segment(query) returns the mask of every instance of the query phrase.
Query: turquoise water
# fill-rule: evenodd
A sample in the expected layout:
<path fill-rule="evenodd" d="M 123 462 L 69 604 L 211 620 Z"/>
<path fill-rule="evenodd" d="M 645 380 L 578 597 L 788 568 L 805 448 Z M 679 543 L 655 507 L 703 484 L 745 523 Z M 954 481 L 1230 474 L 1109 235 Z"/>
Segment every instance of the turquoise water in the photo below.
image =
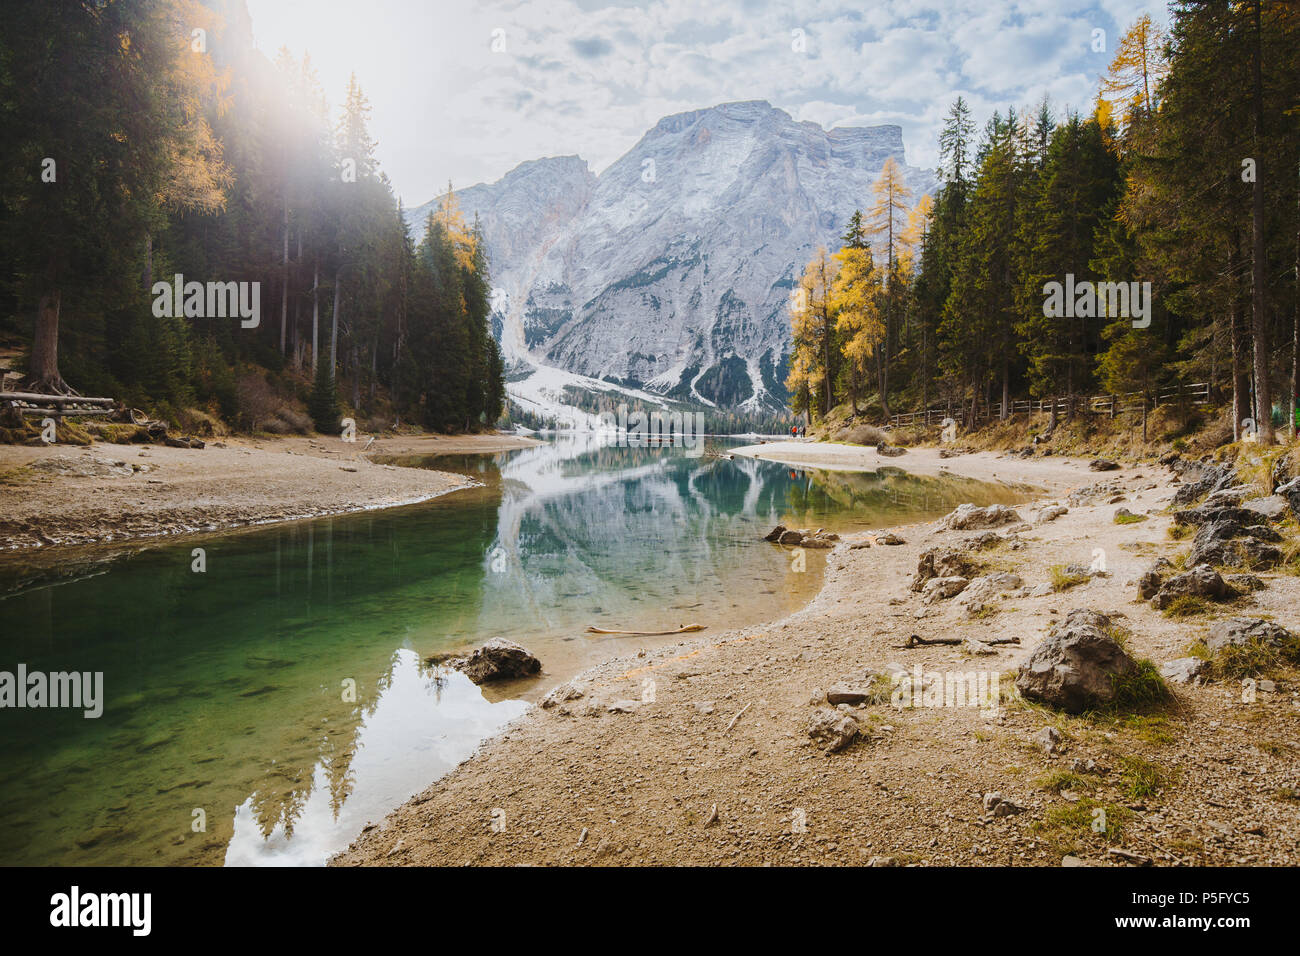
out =
<path fill-rule="evenodd" d="M 788 552 L 760 540 L 774 523 L 849 531 L 933 518 L 964 502 L 1018 501 L 1017 490 L 955 478 L 914 478 L 890 468 L 876 473 L 825 473 L 748 460 L 690 456 L 680 451 L 604 447 L 573 440 L 496 455 L 398 462 L 471 474 L 483 485 L 415 506 L 125 549 L 76 551 L 49 568 L 17 555 L 0 560 L 0 670 L 103 672 L 104 715 L 86 720 L 79 710 L 0 710 L 0 864 L 321 864 L 361 830 L 470 755 L 481 740 L 524 711 L 546 688 L 592 663 L 651 644 L 654 639 L 586 636 L 586 625 L 652 631 L 695 622 L 716 629 L 774 619 L 803 606 L 818 589 L 823 554 L 810 551 L 807 572 L 792 571 Z M 479 689 L 459 673 L 423 663 L 432 654 L 474 646 L 497 634 L 533 649 L 545 666 L 542 679 Z M 205 549 L 206 571 L 192 571 L 195 547 Z"/>

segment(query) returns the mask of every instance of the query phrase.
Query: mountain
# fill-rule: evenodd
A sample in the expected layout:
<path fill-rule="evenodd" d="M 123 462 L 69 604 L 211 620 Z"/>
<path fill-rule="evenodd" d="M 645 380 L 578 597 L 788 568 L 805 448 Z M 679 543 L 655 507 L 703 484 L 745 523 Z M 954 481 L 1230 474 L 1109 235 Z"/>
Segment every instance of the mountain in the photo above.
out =
<path fill-rule="evenodd" d="M 573 374 L 570 383 L 583 388 L 583 377 L 679 400 L 758 411 L 782 407 L 790 334 L 787 303 L 801 270 L 820 244 L 835 250 L 850 214 L 871 204 L 871 188 L 888 156 L 899 162 L 916 197 L 935 189 L 934 172 L 906 166 L 900 126 L 824 129 L 757 100 L 673 115 L 660 120 L 633 148 L 597 176 L 576 155 L 523 162 L 496 183 L 477 185 L 456 194 L 466 218 L 480 217 L 488 248 L 494 292 L 494 321 L 506 358 L 515 367 L 551 366 Z M 407 213 L 412 230 L 419 232 L 436 199 Z"/>

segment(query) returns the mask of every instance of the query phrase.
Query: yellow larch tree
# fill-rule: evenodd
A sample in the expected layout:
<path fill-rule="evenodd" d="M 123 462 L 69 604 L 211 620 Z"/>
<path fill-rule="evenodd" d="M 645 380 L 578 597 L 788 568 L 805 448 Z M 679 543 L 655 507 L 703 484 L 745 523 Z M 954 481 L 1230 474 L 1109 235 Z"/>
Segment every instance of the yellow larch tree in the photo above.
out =
<path fill-rule="evenodd" d="M 834 256 L 836 271 L 831 290 L 831 307 L 836 316 L 836 330 L 840 337 L 842 354 L 848 363 L 850 400 L 854 414 L 858 414 L 858 395 L 860 383 L 869 377 L 870 361 L 883 339 L 885 330 L 880 315 L 880 276 L 872 261 L 870 250 L 862 246 L 845 245 Z"/>

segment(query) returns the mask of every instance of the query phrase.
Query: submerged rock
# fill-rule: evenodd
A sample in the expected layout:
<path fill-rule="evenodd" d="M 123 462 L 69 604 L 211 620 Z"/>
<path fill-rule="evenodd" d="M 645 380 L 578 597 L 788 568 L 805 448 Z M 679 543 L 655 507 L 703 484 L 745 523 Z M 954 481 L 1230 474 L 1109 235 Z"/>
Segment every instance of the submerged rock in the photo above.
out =
<path fill-rule="evenodd" d="M 832 533 L 819 528 L 815 531 L 810 531 L 806 529 L 788 529 L 781 525 L 778 525 L 764 537 L 765 541 L 781 544 L 786 546 L 827 549 L 832 548 L 840 539 L 838 534 Z"/>
<path fill-rule="evenodd" d="M 468 657 L 451 662 L 453 666 L 464 673 L 476 684 L 499 680 L 513 679 L 531 676 L 541 672 L 541 662 L 529 651 L 515 642 L 499 637 L 490 640 L 481 647 L 474 650 Z"/>

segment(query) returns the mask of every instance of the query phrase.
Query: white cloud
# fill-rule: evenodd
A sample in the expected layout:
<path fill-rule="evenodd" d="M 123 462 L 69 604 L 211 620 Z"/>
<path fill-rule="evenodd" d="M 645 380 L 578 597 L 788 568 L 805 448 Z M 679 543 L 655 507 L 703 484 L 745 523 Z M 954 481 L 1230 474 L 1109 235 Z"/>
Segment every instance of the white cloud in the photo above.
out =
<path fill-rule="evenodd" d="M 451 180 L 459 186 L 495 179 L 520 162 L 542 156 L 577 153 L 599 171 L 615 160 L 664 115 L 734 100 L 766 99 L 797 118 L 827 125 L 900 124 L 911 163 L 937 164 L 937 134 L 950 104 L 959 93 L 967 97 L 980 127 L 993 109 L 1032 104 L 1048 93 L 1060 107 L 1087 109 L 1124 28 L 1144 11 L 1165 23 L 1164 0 L 893 0 L 865 5 L 859 0 L 714 0 L 656 0 L 647 4 L 604 4 L 596 0 L 490 0 L 474 4 L 409 0 L 369 0 L 360 8 L 351 0 L 248 0 L 255 36 L 268 55 L 282 44 L 310 52 L 334 103 L 354 69 L 371 99 L 381 162 L 407 203 L 423 202 Z M 1108 52 L 1093 53 L 1090 46 L 1094 28 L 1107 31 Z M 505 30 L 506 52 L 490 51 L 493 29 Z M 792 30 L 803 30 L 806 52 L 792 50 Z"/>

